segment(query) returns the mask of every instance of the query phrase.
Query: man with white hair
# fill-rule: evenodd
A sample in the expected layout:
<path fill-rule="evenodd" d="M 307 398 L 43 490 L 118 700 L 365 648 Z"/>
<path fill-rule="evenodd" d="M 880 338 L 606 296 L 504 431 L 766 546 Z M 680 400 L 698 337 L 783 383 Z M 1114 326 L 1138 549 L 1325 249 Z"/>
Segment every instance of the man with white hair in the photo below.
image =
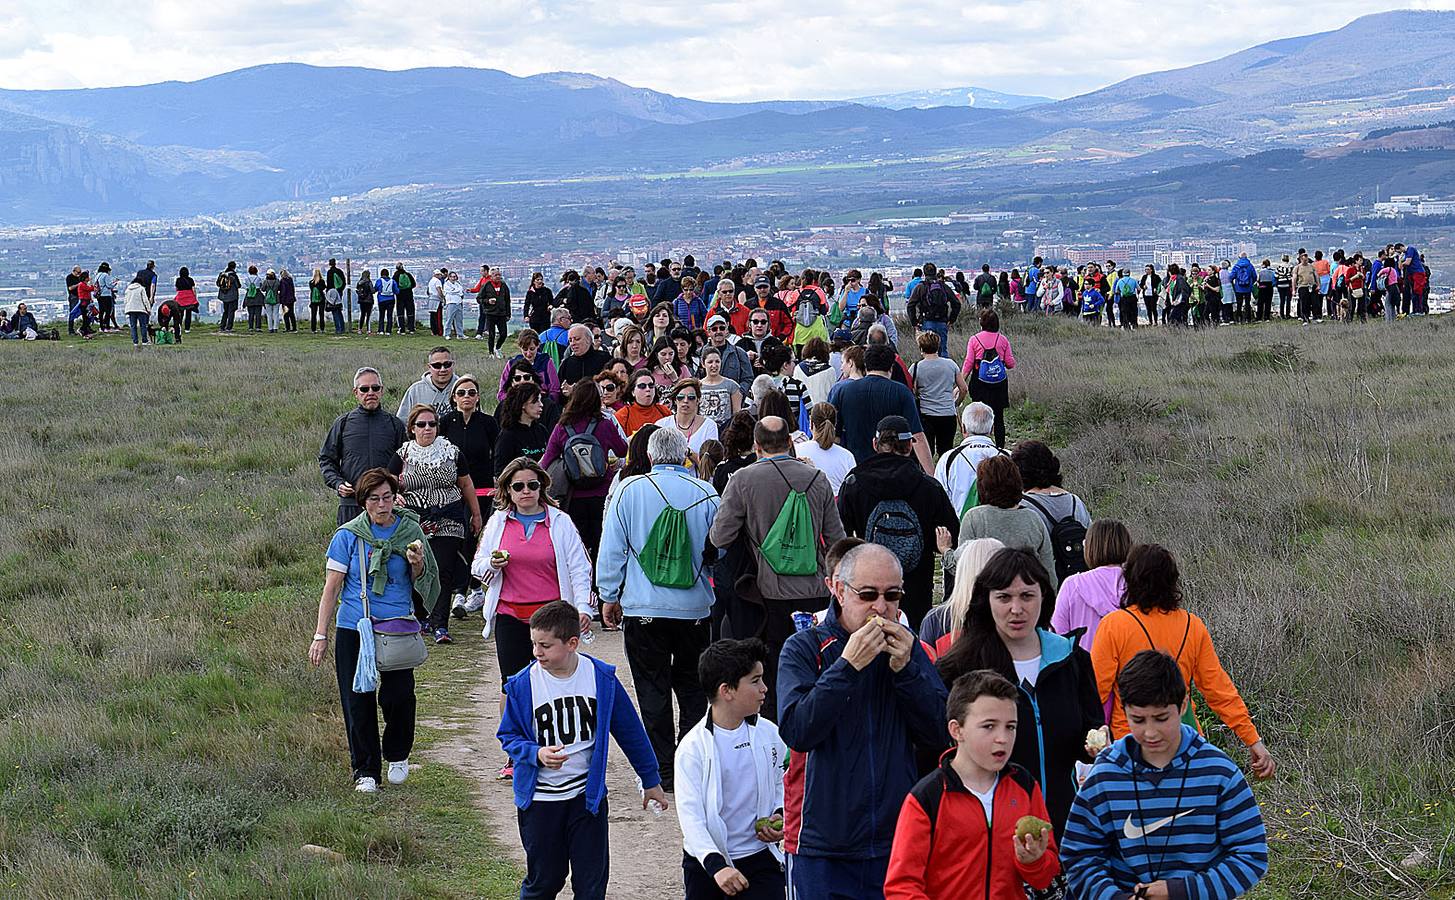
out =
<path fill-rule="evenodd" d="M 962 518 L 968 509 L 978 504 L 978 492 L 976 488 L 976 470 L 982 460 L 1004 452 L 997 448 L 992 437 L 995 417 L 994 410 L 986 404 L 977 401 L 970 404 L 961 412 L 961 420 L 966 436 L 958 446 L 941 456 L 935 468 L 935 477 L 945 489 L 954 507 Z"/>
<path fill-rule="evenodd" d="M 714 592 L 704 567 L 713 561 L 704 557 L 708 536 L 720 503 L 712 485 L 695 477 L 685 464 L 688 456 L 687 439 L 677 431 L 662 429 L 652 434 L 646 450 L 653 467 L 649 473 L 629 477 L 616 486 L 606 506 L 597 563 L 597 580 L 604 621 L 614 624 L 625 622 L 625 647 L 642 718 L 659 764 L 664 791 L 673 791 L 673 760 L 677 741 L 702 718 L 708 702 L 697 676 L 697 661 L 709 642 L 709 621 Z M 675 693 L 679 719 L 674 730 L 671 701 Z"/>
<path fill-rule="evenodd" d="M 584 380 L 591 380 L 612 361 L 610 355 L 604 351 L 595 347 L 594 336 L 591 328 L 584 324 L 578 323 L 569 326 L 567 352 L 560 361 L 558 368 L 558 375 L 563 394 L 568 394 L 575 383 Z"/>
<path fill-rule="evenodd" d="M 881 897 L 900 806 L 917 779 L 915 746 L 943 747 L 947 691 L 922 645 L 897 619 L 905 591 L 899 560 L 885 547 L 868 542 L 845 553 L 830 580 L 834 597 L 823 622 L 794 633 L 783 646 L 778 666 L 778 722 L 782 739 L 792 752 L 785 780 L 785 844 L 792 895 L 803 900 Z"/>
<path fill-rule="evenodd" d="M 559 306 L 552 309 L 550 314 L 551 326 L 540 335 L 541 348 L 558 368 L 565 354 L 569 339 L 569 329 L 573 321 L 571 312 L 566 306 Z"/>
<path fill-rule="evenodd" d="M 369 469 L 387 466 L 407 437 L 405 423 L 382 407 L 383 384 L 378 369 L 366 366 L 358 369 L 352 379 L 353 393 L 358 405 L 336 419 L 322 443 L 318 459 L 323 482 L 339 496 L 337 523 L 341 526 L 355 517 L 363 510 L 355 496 L 354 483 Z"/>

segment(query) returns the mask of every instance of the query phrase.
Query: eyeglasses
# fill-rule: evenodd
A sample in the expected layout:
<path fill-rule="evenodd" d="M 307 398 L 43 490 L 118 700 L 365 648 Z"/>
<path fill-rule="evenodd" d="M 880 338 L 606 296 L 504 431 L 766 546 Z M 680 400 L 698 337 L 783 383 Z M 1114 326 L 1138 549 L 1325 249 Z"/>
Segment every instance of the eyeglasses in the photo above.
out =
<path fill-rule="evenodd" d="M 432 362 L 429 364 L 431 368 L 438 370 L 453 368 L 453 361 L 445 361 L 443 362 Z"/>
<path fill-rule="evenodd" d="M 382 385 L 373 384 L 375 385 L 362 385 L 356 386 L 355 390 L 356 390 L 362 393 L 374 393 L 382 391 Z"/>
<path fill-rule="evenodd" d="M 676 402 L 695 402 L 699 399 L 697 394 L 680 394 L 675 397 Z"/>
<path fill-rule="evenodd" d="M 396 496 L 392 493 L 385 493 L 387 494 L 370 495 L 365 498 L 365 503 L 392 503 Z"/>
<path fill-rule="evenodd" d="M 609 382 L 600 382 L 600 389 L 604 392 L 616 391 L 618 388 L 616 384 Z"/>
<path fill-rule="evenodd" d="M 479 393 L 477 389 L 471 388 L 466 389 L 461 389 L 454 392 L 456 396 L 462 396 L 471 397 L 478 396 Z"/>
<path fill-rule="evenodd" d="M 727 327 L 724 325 L 718 325 L 710 327 L 709 332 L 722 332 L 727 330 Z"/>
<path fill-rule="evenodd" d="M 642 382 L 634 385 L 634 390 L 639 390 L 654 389 L 656 385 L 652 382 Z"/>
<path fill-rule="evenodd" d="M 541 482 L 537 479 L 524 482 L 514 482 L 509 485 L 511 491 L 517 493 L 538 491 L 541 486 Z"/>
<path fill-rule="evenodd" d="M 434 420 L 417 420 L 414 424 L 414 428 L 438 428 L 438 422 Z"/>
<path fill-rule="evenodd" d="M 902 589 L 891 589 L 883 591 L 874 588 L 864 587 L 857 587 L 846 583 L 846 587 L 857 596 L 860 601 L 867 604 L 873 604 L 881 595 L 887 603 L 897 604 L 901 602 L 905 593 Z"/>

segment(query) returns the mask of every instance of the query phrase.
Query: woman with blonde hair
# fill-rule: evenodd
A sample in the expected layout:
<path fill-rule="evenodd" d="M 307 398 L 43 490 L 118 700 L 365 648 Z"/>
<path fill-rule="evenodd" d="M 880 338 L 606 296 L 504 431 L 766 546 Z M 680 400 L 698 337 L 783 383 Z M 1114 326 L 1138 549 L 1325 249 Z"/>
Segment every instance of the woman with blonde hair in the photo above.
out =
<path fill-rule="evenodd" d="M 563 600 L 578 609 L 581 631 L 589 630 L 591 619 L 591 562 L 575 524 L 550 496 L 550 477 L 539 463 L 523 456 L 506 463 L 495 485 L 494 512 L 485 525 L 471 567 L 471 574 L 482 582 L 485 592 L 483 638 L 495 634 L 496 658 L 502 684 L 500 702 L 503 711 L 505 680 L 530 664 L 533 658 L 529 624 L 531 614 L 552 601 Z M 513 776 L 513 767 L 508 757 L 496 777 L 507 780 Z"/>
<path fill-rule="evenodd" d="M 795 444 L 795 456 L 810 462 L 824 473 L 836 498 L 843 482 L 855 465 L 855 458 L 851 452 L 836 442 L 837 408 L 825 401 L 811 406 L 809 417 L 811 436 Z"/>
<path fill-rule="evenodd" d="M 321 268 L 314 268 L 309 284 L 310 327 L 311 333 L 316 333 L 326 330 L 324 314 L 326 284 Z"/>
<path fill-rule="evenodd" d="M 957 576 L 947 601 L 931 609 L 922 622 L 918 633 L 919 639 L 932 649 L 936 658 L 948 651 L 958 636 L 959 623 L 963 622 L 970 604 L 975 580 L 988 561 L 1006 545 L 996 538 L 977 538 L 964 543 L 951 553 L 945 554 L 946 567 L 955 571 Z"/>

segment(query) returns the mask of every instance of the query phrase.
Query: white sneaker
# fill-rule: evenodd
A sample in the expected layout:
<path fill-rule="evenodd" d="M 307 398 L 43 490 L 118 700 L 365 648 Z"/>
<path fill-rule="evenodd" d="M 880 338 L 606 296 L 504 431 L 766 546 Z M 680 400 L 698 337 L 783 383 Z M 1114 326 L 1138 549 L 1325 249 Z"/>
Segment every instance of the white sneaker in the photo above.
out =
<path fill-rule="evenodd" d="M 484 340 L 485 338 L 486 337 L 482 334 L 477 334 L 474 339 L 478 341 L 479 340 Z"/>
<path fill-rule="evenodd" d="M 463 608 L 467 615 L 476 612 L 483 608 L 486 600 L 485 592 L 478 588 L 471 591 L 464 600 Z"/>
<path fill-rule="evenodd" d="M 451 336 L 447 335 L 443 338 L 447 341 L 448 341 L 452 340 Z"/>
<path fill-rule="evenodd" d="M 458 619 L 462 619 L 466 617 L 467 613 L 465 606 L 465 598 L 463 594 L 455 593 L 452 597 L 451 611 L 454 618 Z"/>
<path fill-rule="evenodd" d="M 365 776 L 356 780 L 355 787 L 355 791 L 361 793 L 372 794 L 378 792 L 378 783 L 373 777 Z"/>
<path fill-rule="evenodd" d="M 390 762 L 388 766 L 387 775 L 388 782 L 395 785 L 402 784 L 407 778 L 409 771 L 409 764 L 407 759 L 402 761 Z"/>

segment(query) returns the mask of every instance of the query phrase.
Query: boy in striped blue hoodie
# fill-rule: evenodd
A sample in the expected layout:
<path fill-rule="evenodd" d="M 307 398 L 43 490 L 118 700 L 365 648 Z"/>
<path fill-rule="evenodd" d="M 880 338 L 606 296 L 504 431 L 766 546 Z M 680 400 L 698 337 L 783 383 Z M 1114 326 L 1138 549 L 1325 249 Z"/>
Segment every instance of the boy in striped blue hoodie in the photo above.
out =
<path fill-rule="evenodd" d="M 1117 675 L 1117 687 L 1127 713 L 1130 734 L 1102 752 L 1074 801 L 1061 842 L 1062 859 L 1074 896 L 1088 900 L 1229 900 L 1247 893 L 1267 873 L 1268 857 L 1265 828 L 1257 802 L 1236 763 L 1181 721 L 1188 692 L 1176 660 L 1161 650 L 1138 653 Z"/>

